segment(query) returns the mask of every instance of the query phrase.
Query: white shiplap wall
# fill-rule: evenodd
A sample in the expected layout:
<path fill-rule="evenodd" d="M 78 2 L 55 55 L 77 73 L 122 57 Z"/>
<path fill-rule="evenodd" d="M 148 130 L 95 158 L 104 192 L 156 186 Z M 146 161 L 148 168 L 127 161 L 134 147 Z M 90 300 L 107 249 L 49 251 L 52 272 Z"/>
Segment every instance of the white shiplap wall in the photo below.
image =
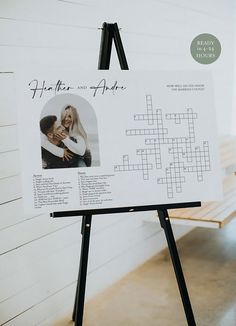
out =
<path fill-rule="evenodd" d="M 236 135 L 236 122 L 235 124 L 236 118 L 236 93 L 234 89 L 233 94 L 233 110 L 232 115 L 231 126 L 232 134 L 235 135 Z M 233 5 L 233 22 L 234 30 L 236 30 L 236 2 L 234 2 Z M 236 81 L 236 65 L 234 65 L 233 70 L 234 74 L 233 79 L 233 83 L 235 89 Z M 234 42 L 236 45 L 236 33 L 234 33 Z M 235 55 L 236 57 L 236 52 Z"/>
<path fill-rule="evenodd" d="M 80 218 L 51 219 L 48 215 L 30 216 L 24 215 L 22 207 L 17 137 L 17 105 L 15 97 L 14 71 L 21 64 L 45 64 L 56 67 L 75 65 L 82 68 L 97 69 L 101 26 L 103 22 L 118 22 L 129 65 L 131 70 L 142 69 L 150 70 L 161 69 L 193 69 L 212 70 L 215 89 L 215 100 L 220 134 L 229 133 L 232 111 L 233 70 L 234 54 L 233 0 L 125 0 L 116 1 L 112 0 L 20 0 L 0 0 L 0 267 L 0 325 L 51 325 L 58 316 L 72 308 L 77 275 L 80 247 Z M 155 228 L 142 223 L 143 219 L 153 213 L 142 213 L 99 216 L 93 218 L 87 290 L 87 297 L 91 297 L 121 277 L 164 247 L 166 243 L 158 222 Z M 191 57 L 189 50 L 192 39 L 200 33 L 211 33 L 217 36 L 222 45 L 222 55 L 214 64 L 207 66 L 198 65 Z M 190 229 L 177 227 L 175 232 L 177 238 Z M 119 69 L 115 54 L 112 59 L 111 69 Z"/>

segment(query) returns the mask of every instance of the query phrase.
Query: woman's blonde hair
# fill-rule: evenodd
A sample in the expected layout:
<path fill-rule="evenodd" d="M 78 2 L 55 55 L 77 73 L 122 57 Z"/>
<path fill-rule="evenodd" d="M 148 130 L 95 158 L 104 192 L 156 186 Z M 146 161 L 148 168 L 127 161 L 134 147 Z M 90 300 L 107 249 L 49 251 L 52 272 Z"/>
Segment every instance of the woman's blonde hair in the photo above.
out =
<path fill-rule="evenodd" d="M 69 128 L 69 135 L 72 136 L 74 135 L 75 136 L 79 134 L 79 135 L 83 137 L 86 142 L 87 142 L 87 135 L 84 129 L 80 120 L 79 115 L 76 108 L 71 105 L 68 105 L 62 110 L 61 115 L 61 121 L 63 126 L 63 121 L 65 118 L 69 110 L 71 111 L 72 123 L 70 127 Z"/>

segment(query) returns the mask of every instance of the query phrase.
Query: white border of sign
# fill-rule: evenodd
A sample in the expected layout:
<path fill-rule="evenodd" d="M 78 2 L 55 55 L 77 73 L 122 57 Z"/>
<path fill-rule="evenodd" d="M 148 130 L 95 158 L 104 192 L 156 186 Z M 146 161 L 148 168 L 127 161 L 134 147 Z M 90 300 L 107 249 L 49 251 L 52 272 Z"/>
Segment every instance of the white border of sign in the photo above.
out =
<path fill-rule="evenodd" d="M 51 71 L 47 69 L 35 70 L 31 69 L 18 72 L 17 85 L 18 119 L 23 191 L 25 210 L 32 212 L 38 212 L 72 210 L 88 210 L 118 207 L 141 206 L 200 201 L 218 200 L 222 195 L 221 175 L 219 165 L 215 112 L 214 108 L 212 82 L 210 75 L 205 72 L 166 71 L 148 72 L 138 72 L 124 71 L 120 72 L 102 71 L 93 72 L 72 70 L 63 71 Z M 62 120 L 62 113 L 68 105 L 75 108 L 86 137 L 81 133 L 81 126 L 75 130 L 68 129 L 67 142 L 60 139 L 60 143 L 50 145 L 61 148 L 55 151 L 44 143 L 52 139 L 40 131 L 40 122 L 44 117 L 56 116 L 57 122 L 65 129 Z M 77 141 L 76 146 L 82 141 L 91 153 L 92 162 L 89 166 L 78 163 L 84 159 L 83 152 L 78 154 L 69 149 L 75 162 L 70 165 L 62 155 L 57 154 L 69 148 L 69 141 Z M 49 155 L 42 154 L 42 146 L 47 151 Z"/>

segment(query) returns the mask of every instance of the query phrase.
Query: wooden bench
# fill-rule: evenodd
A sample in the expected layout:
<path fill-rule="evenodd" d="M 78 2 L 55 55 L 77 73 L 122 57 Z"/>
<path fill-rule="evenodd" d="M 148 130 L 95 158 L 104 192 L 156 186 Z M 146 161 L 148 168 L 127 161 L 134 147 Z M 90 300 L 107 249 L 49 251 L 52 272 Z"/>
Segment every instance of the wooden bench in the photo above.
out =
<path fill-rule="evenodd" d="M 220 155 L 222 170 L 223 185 L 224 193 L 224 197 L 222 201 L 202 203 L 202 207 L 192 208 L 178 209 L 170 210 L 169 213 L 171 220 L 172 224 L 180 224 L 204 227 L 215 228 L 221 228 L 235 217 L 236 217 L 236 178 L 235 174 L 236 168 L 236 137 L 231 136 L 227 136 L 220 139 L 219 148 L 220 146 Z"/>

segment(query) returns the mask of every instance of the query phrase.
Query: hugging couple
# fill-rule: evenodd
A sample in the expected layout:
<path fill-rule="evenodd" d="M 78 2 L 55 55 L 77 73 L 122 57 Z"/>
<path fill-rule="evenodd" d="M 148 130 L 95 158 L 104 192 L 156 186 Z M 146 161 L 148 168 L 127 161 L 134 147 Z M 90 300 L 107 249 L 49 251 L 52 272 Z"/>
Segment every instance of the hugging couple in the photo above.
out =
<path fill-rule="evenodd" d="M 41 138 L 42 164 L 44 169 L 79 167 L 91 167 L 92 159 L 88 144 L 87 135 L 81 123 L 77 110 L 72 105 L 67 105 L 61 113 L 61 121 L 54 115 L 50 115 L 43 117 L 40 121 L 40 129 L 42 133 Z"/>

